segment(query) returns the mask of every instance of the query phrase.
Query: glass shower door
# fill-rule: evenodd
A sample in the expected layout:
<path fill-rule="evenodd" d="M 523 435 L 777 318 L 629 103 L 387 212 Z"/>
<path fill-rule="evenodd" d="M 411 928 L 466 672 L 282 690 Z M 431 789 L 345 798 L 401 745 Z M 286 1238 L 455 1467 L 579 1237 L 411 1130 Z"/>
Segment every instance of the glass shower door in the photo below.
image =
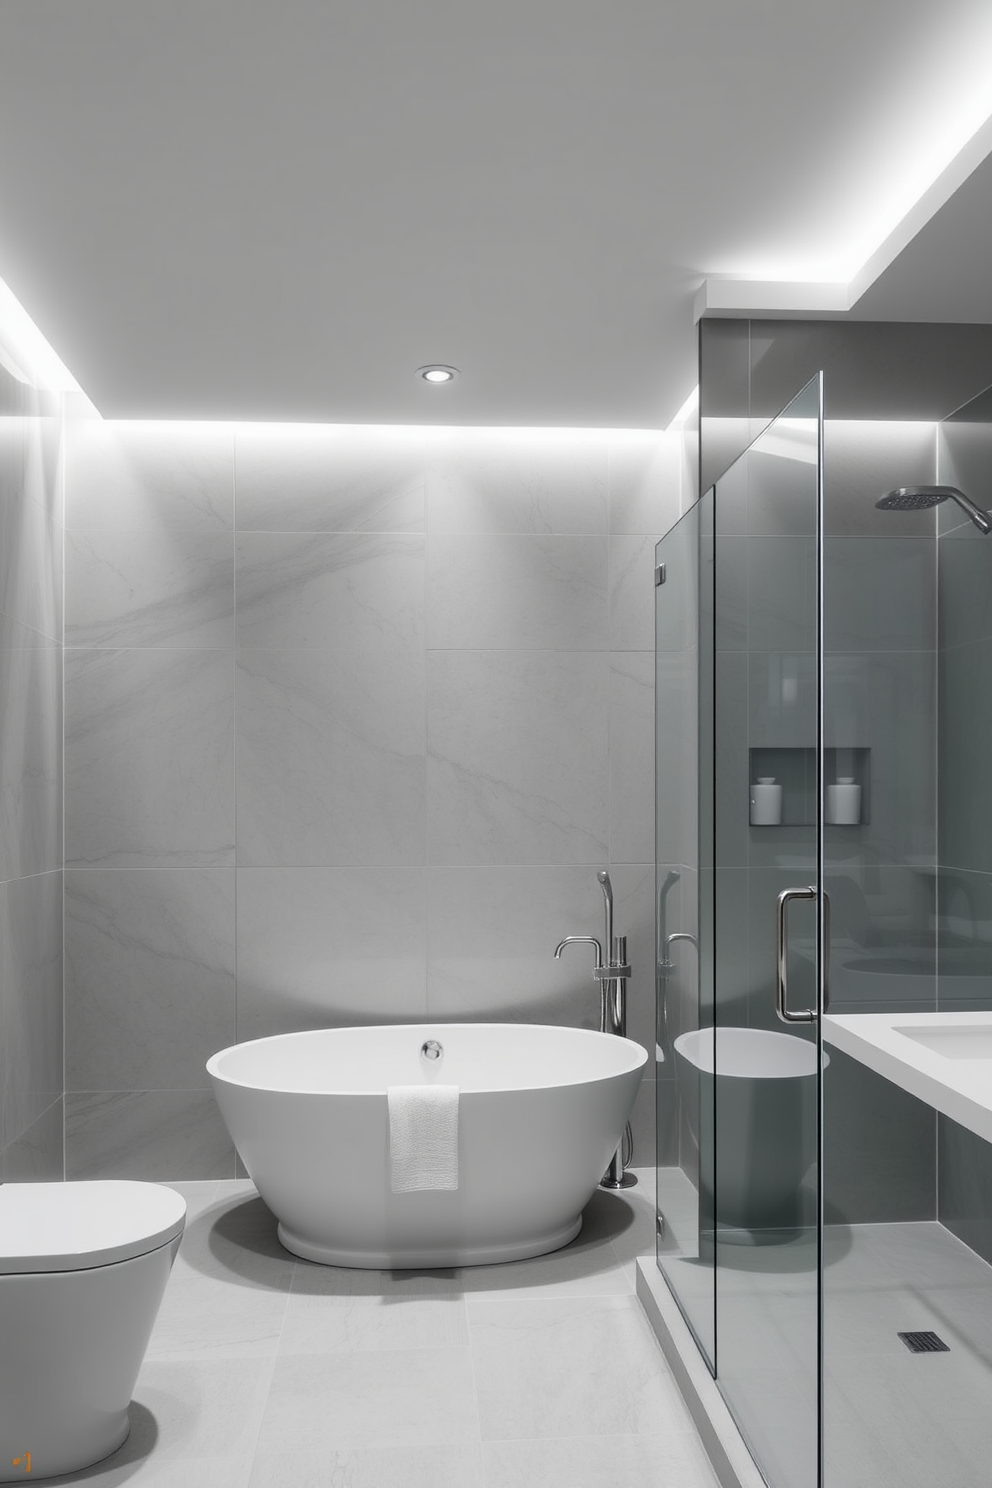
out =
<path fill-rule="evenodd" d="M 699 1071 L 715 1102 L 714 1230 L 717 1382 L 770 1488 L 816 1488 L 819 1478 L 819 1234 L 820 1212 L 819 1107 L 821 696 L 820 663 L 821 391 L 818 377 L 776 418 L 715 486 L 714 593 L 713 919 L 712 924 L 715 1063 Z"/>

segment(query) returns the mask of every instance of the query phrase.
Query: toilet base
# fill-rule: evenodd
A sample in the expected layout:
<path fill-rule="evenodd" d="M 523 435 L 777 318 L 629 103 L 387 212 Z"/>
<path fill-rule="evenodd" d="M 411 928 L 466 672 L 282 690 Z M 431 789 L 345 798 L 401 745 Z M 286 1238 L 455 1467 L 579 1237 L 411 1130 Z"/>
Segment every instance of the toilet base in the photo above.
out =
<path fill-rule="evenodd" d="M 107 1458 L 120 1448 L 129 1436 L 131 1423 L 126 1410 L 119 1417 L 82 1431 L 75 1429 L 70 1442 L 52 1440 L 52 1432 L 41 1433 L 28 1429 L 23 1434 L 26 1439 L 33 1436 L 38 1444 L 33 1451 L 27 1446 L 8 1461 L 0 1461 L 0 1484 L 35 1480 L 81 1471 Z"/>
<path fill-rule="evenodd" d="M 119 1449 L 130 1429 L 128 1408 L 179 1241 L 175 1241 L 135 1258 L 96 1268 L 59 1273 L 0 1275 L 0 1336 L 5 1340 L 0 1356 L 0 1483 L 30 1481 L 80 1470 Z"/>

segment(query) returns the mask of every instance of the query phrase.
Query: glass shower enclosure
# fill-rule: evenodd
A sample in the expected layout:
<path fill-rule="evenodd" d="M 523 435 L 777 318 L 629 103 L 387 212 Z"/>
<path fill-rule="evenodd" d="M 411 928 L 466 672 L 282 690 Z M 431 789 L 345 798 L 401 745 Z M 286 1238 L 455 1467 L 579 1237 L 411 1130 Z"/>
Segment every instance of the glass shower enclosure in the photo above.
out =
<path fill-rule="evenodd" d="M 657 547 L 658 769 L 658 1086 L 667 1081 L 667 1101 L 659 1100 L 670 1161 L 659 1169 L 659 1264 L 718 1382 L 740 1430 L 774 1488 L 816 1488 L 819 1456 L 819 1126 L 822 868 L 819 814 L 821 751 L 820 600 L 822 413 L 820 379 L 807 386 Z M 694 753 L 699 771 L 695 801 L 684 791 L 685 763 Z M 690 808 L 674 832 L 671 811 L 685 812 Z"/>
<path fill-rule="evenodd" d="M 976 1488 L 990 1480 L 992 1360 L 992 787 L 987 781 L 992 719 L 992 543 L 980 518 L 992 503 L 992 391 L 937 419 L 825 418 L 823 374 L 808 383 L 658 544 L 656 557 L 658 1266 L 768 1488 Z M 902 1064 L 877 1049 L 881 1031 L 931 1050 Z M 955 1018 L 953 1045 L 931 1026 Z M 963 492 L 979 508 L 978 519 L 948 489 Z M 964 1087 L 981 1092 L 967 1111 L 959 1099 Z"/>

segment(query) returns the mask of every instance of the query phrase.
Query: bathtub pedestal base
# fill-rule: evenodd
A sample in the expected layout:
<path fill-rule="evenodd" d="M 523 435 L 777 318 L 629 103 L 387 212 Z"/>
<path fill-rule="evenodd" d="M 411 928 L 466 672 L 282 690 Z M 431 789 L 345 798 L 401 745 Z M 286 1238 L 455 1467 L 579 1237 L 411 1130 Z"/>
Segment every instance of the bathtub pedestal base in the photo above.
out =
<path fill-rule="evenodd" d="M 435 1269 L 504 1263 L 531 1258 L 556 1250 L 570 1243 L 581 1231 L 582 1219 L 581 1213 L 562 1227 L 543 1235 L 498 1246 L 467 1246 L 455 1248 L 417 1249 L 402 1247 L 387 1251 L 347 1249 L 317 1243 L 295 1233 L 280 1221 L 277 1232 L 280 1243 L 290 1252 L 304 1259 L 326 1265 L 364 1269 Z"/>

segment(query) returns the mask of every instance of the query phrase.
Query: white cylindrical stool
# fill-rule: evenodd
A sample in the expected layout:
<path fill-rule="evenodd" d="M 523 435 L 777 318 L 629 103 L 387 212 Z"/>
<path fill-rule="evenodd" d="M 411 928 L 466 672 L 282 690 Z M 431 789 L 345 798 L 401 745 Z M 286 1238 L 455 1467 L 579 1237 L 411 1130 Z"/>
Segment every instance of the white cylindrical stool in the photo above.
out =
<path fill-rule="evenodd" d="M 7 1184 L 0 1186 L 0 1468 L 0 1482 L 29 1481 L 82 1469 L 109 1455 L 123 1443 L 130 1429 L 127 1410 L 185 1224 L 185 1201 L 175 1190 L 149 1182 L 111 1181 Z"/>

